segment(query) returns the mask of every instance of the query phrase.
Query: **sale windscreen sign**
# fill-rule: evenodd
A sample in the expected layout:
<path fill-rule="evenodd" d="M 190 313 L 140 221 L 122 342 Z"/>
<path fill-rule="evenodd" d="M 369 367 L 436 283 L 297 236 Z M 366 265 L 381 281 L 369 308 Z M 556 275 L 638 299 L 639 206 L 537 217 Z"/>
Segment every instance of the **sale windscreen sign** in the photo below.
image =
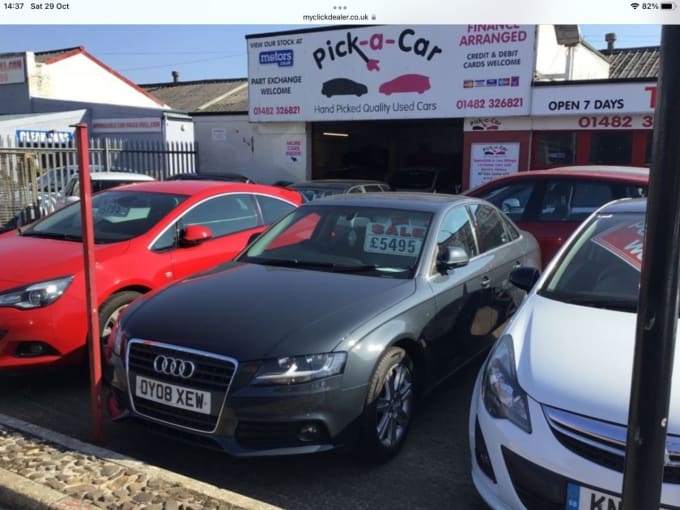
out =
<path fill-rule="evenodd" d="M 535 56 L 535 25 L 478 25 L 402 26 L 390 25 L 248 36 L 249 117 L 251 121 L 294 121 L 428 118 L 482 116 L 509 116 L 528 115 L 530 106 L 531 85 Z"/>

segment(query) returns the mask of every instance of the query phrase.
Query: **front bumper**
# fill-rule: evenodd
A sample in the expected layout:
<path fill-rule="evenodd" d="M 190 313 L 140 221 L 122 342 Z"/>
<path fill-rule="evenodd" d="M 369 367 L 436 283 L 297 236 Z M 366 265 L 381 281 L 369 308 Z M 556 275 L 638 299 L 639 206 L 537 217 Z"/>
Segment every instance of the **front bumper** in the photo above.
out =
<path fill-rule="evenodd" d="M 567 509 L 568 487 L 570 483 L 620 497 L 624 474 L 616 470 L 607 468 L 588 460 L 565 447 L 556 439 L 545 418 L 540 404 L 529 398 L 532 433 L 528 434 L 507 420 L 494 418 L 487 412 L 481 399 L 480 384 L 481 370 L 472 395 L 469 423 L 469 441 L 471 450 L 472 476 L 476 488 L 485 501 L 494 509 L 561 510 Z M 663 483 L 661 496 L 662 508 L 680 508 L 680 484 Z"/>
<path fill-rule="evenodd" d="M 0 308 L 0 372 L 59 365 L 83 354 L 87 335 L 86 306 L 83 300 L 74 298 L 66 293 L 52 304 L 42 308 L 23 310 L 7 307 Z M 29 346 L 42 349 L 31 356 Z"/>
<path fill-rule="evenodd" d="M 128 353 L 125 365 L 120 357 L 113 354 L 110 359 L 112 374 L 108 407 L 113 419 L 135 418 L 157 431 L 184 441 L 222 450 L 234 456 L 265 456 L 313 453 L 352 446 L 358 432 L 358 418 L 362 412 L 368 385 L 349 388 L 342 388 L 342 375 L 307 383 L 291 385 L 250 385 L 255 370 L 248 364 L 238 365 L 234 360 L 151 342 L 139 342 L 134 350 L 137 354 L 146 349 L 146 361 L 139 361 L 140 357 Z M 185 389 L 209 392 L 210 412 L 193 412 L 138 396 L 137 382 L 141 379 L 170 384 Z M 193 361 L 198 365 L 200 374 L 189 379 L 159 374 L 152 369 L 153 358 L 159 354 Z M 221 380 L 230 379 L 226 386 L 215 387 L 205 383 L 206 357 L 211 365 L 210 370 Z M 220 373 L 226 365 L 229 375 Z"/>

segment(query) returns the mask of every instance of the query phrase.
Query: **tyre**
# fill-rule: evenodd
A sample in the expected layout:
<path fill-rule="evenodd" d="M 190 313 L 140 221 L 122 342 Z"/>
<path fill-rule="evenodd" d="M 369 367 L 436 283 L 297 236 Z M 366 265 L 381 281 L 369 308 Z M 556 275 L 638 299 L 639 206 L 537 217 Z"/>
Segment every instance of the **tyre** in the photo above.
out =
<path fill-rule="evenodd" d="M 393 457 L 401 448 L 405 441 L 413 414 L 416 397 L 414 364 L 404 349 L 397 347 L 390 347 L 384 353 L 377 364 L 370 384 L 362 420 L 362 426 L 358 453 L 365 460 L 371 462 L 384 462 Z"/>
<path fill-rule="evenodd" d="M 100 307 L 99 316 L 99 321 L 100 337 L 102 346 L 106 346 L 111 331 L 122 310 L 131 302 L 136 298 L 142 294 L 135 291 L 123 291 L 113 295 Z"/>

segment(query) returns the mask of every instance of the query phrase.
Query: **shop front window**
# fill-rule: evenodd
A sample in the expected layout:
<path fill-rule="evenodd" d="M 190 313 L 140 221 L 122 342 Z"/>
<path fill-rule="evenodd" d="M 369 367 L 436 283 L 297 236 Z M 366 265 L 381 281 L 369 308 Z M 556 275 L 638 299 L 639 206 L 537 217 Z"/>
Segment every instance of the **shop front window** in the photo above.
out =
<path fill-rule="evenodd" d="M 633 137 L 631 132 L 593 132 L 591 140 L 591 153 L 590 162 L 594 164 L 617 165 L 627 165 L 631 164 L 632 158 L 632 145 Z"/>
<path fill-rule="evenodd" d="M 576 142 L 576 133 L 537 133 L 534 138 L 535 156 L 534 160 L 536 165 L 541 167 L 553 165 L 569 165 L 574 163 Z"/>

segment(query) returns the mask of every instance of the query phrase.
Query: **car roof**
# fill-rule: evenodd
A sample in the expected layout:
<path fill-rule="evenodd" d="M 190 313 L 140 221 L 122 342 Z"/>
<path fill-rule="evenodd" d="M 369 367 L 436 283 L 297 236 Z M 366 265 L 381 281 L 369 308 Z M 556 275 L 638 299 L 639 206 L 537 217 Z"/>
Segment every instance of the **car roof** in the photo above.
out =
<path fill-rule="evenodd" d="M 123 185 L 115 188 L 117 190 L 124 190 L 128 189 L 138 191 L 169 193 L 175 194 L 194 195 L 204 194 L 238 192 L 263 193 L 277 195 L 284 197 L 288 194 L 293 194 L 300 195 L 297 192 L 283 188 L 260 184 L 247 183 L 231 181 L 189 180 L 168 180 L 164 181 L 156 180 Z"/>
<path fill-rule="evenodd" d="M 377 180 L 363 179 L 339 179 L 322 179 L 306 181 L 291 184 L 288 186 L 292 188 L 301 187 L 337 187 L 351 185 L 376 184 L 387 184 L 386 182 Z"/>
<path fill-rule="evenodd" d="M 146 174 L 132 172 L 116 171 L 110 171 L 106 172 L 91 172 L 89 177 L 93 180 L 119 180 L 142 181 L 148 181 L 155 180 L 154 177 Z M 76 176 L 71 178 L 77 178 Z"/>
<path fill-rule="evenodd" d="M 568 172 L 589 172 L 594 171 L 599 172 L 628 174 L 637 175 L 648 176 L 650 169 L 646 167 L 624 166 L 610 165 L 573 165 L 571 166 L 555 167 L 548 169 L 551 173 L 556 171 L 561 172 L 565 171 Z"/>
<path fill-rule="evenodd" d="M 508 183 L 523 180 L 556 178 L 593 179 L 607 181 L 618 181 L 639 184 L 648 184 L 649 178 L 649 171 L 639 167 L 600 167 L 593 165 L 594 166 L 572 167 L 558 167 L 550 169 L 522 171 L 508 175 L 501 176 L 481 184 L 466 191 L 465 194 L 473 195 L 477 191 L 499 183 Z"/>
<path fill-rule="evenodd" d="M 336 206 L 343 205 L 359 207 L 380 207 L 400 209 L 419 210 L 431 212 L 436 212 L 446 209 L 452 204 L 475 203 L 483 202 L 482 200 L 460 195 L 419 192 L 371 192 L 367 193 L 331 195 L 327 197 L 319 198 L 306 203 L 307 206 Z"/>
<path fill-rule="evenodd" d="M 646 213 L 647 198 L 637 198 L 635 199 L 625 198 L 610 202 L 602 206 L 598 211 L 601 213 Z"/>

